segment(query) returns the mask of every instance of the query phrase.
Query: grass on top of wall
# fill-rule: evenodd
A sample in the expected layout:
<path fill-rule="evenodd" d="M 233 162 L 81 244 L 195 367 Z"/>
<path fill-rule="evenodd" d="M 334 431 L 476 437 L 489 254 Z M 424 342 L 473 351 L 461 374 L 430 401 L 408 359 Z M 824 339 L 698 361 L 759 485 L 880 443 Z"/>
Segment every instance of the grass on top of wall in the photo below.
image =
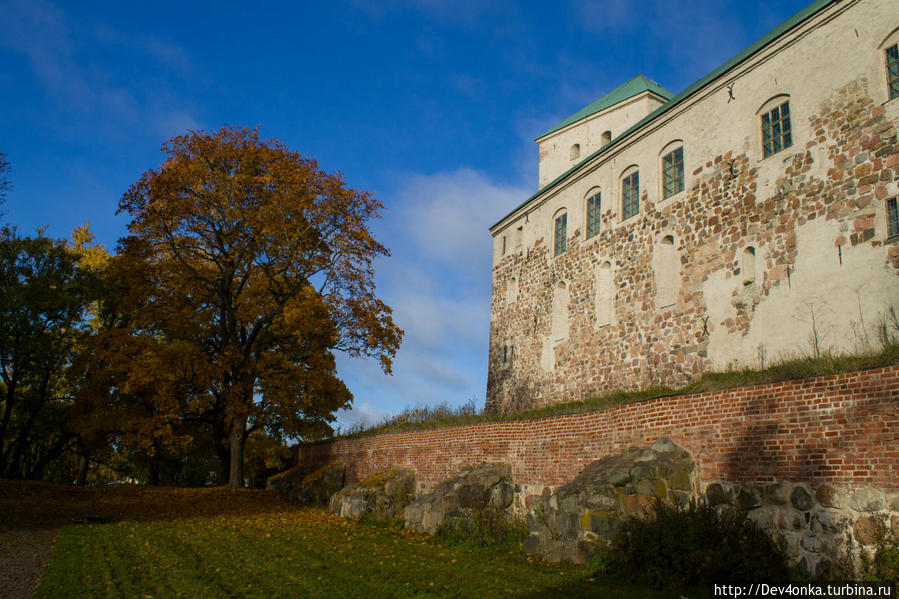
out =
<path fill-rule="evenodd" d="M 678 388 L 658 386 L 636 391 L 615 391 L 578 401 L 563 402 L 510 413 L 478 412 L 473 398 L 460 407 L 454 408 L 445 403 L 437 406 L 408 408 L 399 414 L 387 416 L 378 424 L 369 428 L 359 426 L 337 431 L 335 436 L 345 438 L 397 431 L 455 426 L 481 422 L 513 421 L 607 409 L 622 405 L 668 396 L 707 392 L 852 372 L 899 364 L 899 342 L 890 342 L 880 352 L 857 355 L 836 355 L 824 353 L 817 357 L 794 357 L 782 360 L 763 369 L 746 369 L 705 373 L 697 380 Z"/>

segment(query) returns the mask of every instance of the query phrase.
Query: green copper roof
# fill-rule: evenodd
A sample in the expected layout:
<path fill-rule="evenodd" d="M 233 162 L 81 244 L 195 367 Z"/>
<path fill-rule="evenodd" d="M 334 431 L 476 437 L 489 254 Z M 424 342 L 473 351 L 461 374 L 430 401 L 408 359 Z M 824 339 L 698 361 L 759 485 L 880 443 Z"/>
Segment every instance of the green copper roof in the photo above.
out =
<path fill-rule="evenodd" d="M 543 137 L 563 128 L 586 117 L 599 112 L 645 91 L 650 91 L 660 96 L 666 100 L 670 100 L 673 94 L 662 87 L 656 82 L 649 79 L 642 75 L 639 75 L 621 85 L 563 121 L 539 137 Z"/>
<path fill-rule="evenodd" d="M 628 139 L 630 135 L 688 98 L 709 84 L 723 76 L 788 31 L 792 29 L 831 4 L 841 0 L 817 0 L 774 29 L 743 51 L 689 87 L 645 117 L 606 145 L 591 154 L 537 192 L 490 227 L 491 230 L 500 224 L 511 215 L 548 190 L 558 185 L 587 162 Z M 564 126 L 565 122 L 559 126 Z"/>

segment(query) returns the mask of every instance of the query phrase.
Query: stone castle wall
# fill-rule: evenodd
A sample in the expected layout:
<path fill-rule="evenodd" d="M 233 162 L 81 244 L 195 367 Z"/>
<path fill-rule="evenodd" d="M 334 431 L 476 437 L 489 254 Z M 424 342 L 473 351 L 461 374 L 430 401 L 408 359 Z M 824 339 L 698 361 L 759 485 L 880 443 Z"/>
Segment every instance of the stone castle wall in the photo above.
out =
<path fill-rule="evenodd" d="M 484 462 L 510 463 L 514 482 L 538 493 L 568 482 L 592 461 L 621 452 L 631 446 L 646 446 L 665 436 L 690 451 L 698 464 L 701 483 L 719 482 L 768 484 L 783 480 L 815 487 L 826 484 L 850 491 L 870 486 L 891 493 L 899 493 L 899 365 L 874 370 L 721 391 L 661 398 L 598 411 L 528 420 L 482 423 L 437 429 L 386 433 L 301 445 L 298 464 L 312 469 L 340 460 L 346 465 L 346 484 L 355 483 L 386 467 L 406 467 L 415 471 L 418 483 L 424 490 L 458 473 L 463 467 Z"/>
<path fill-rule="evenodd" d="M 582 398 L 612 390 L 683 384 L 710 370 L 764 366 L 782 358 L 826 352 L 861 352 L 879 348 L 885 334 L 897 336 L 896 314 L 899 308 L 899 238 L 887 234 L 886 201 L 899 195 L 899 98 L 884 103 L 880 41 L 897 24 L 886 18 L 888 3 L 873 1 L 837 4 L 842 13 L 819 16 L 780 48 L 775 48 L 729 80 L 741 94 L 731 103 L 723 85 L 633 142 L 622 146 L 510 215 L 492 231 L 495 239 L 487 410 L 503 411 Z M 793 146 L 768 157 L 760 158 L 757 111 L 767 97 L 789 99 L 793 117 Z M 661 201 L 656 163 L 672 142 L 684 146 L 686 191 Z M 641 184 L 640 215 L 621 221 L 619 174 L 639 166 Z M 602 193 L 600 234 L 588 239 L 584 228 L 584 200 L 596 192 Z M 554 257 L 552 227 L 554 216 L 564 211 L 568 214 L 567 251 Z M 848 35 L 853 39 L 848 51 L 836 43 Z"/>

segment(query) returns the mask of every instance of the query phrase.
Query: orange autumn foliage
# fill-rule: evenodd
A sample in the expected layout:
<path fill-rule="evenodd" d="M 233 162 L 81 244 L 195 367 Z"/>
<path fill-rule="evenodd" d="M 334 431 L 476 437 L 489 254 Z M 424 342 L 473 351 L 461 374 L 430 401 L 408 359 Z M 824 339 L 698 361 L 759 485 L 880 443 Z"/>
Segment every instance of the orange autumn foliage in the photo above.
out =
<path fill-rule="evenodd" d="M 348 188 L 340 174 L 322 172 L 316 162 L 275 141 L 261 141 L 256 130 L 226 126 L 215 133 L 195 132 L 174 138 L 162 147 L 168 158 L 159 168 L 149 170 L 123 195 L 119 210 L 130 214 L 129 232 L 109 266 L 111 293 L 106 306 L 107 326 L 98 334 L 83 364 L 89 375 L 82 402 L 85 427 L 97 432 L 110 422 L 145 451 L 189 443 L 193 423 L 211 432 L 231 486 L 243 486 L 243 450 L 248 434 L 261 428 L 271 435 L 301 436 L 312 428 L 320 431 L 336 410 L 349 404 L 352 395 L 336 374 L 334 351 L 377 358 L 387 374 L 402 337 L 388 306 L 374 295 L 373 260 L 390 253 L 368 231 L 367 221 L 377 217 L 382 205 L 369 193 Z"/>

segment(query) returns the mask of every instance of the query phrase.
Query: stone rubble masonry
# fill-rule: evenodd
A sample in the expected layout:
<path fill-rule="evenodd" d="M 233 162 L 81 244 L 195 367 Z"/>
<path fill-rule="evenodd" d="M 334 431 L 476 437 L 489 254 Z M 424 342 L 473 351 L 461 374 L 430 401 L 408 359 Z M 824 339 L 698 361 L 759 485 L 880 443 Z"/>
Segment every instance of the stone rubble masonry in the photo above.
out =
<path fill-rule="evenodd" d="M 686 191 L 670 202 L 656 202 L 652 190 L 641 187 L 641 215 L 623 222 L 604 204 L 599 235 L 588 240 L 569 214 L 568 250 L 554 258 L 551 236 L 494 259 L 490 344 L 486 410 L 510 412 L 529 407 L 581 399 L 612 390 L 682 385 L 709 371 L 758 365 L 792 354 L 813 355 L 817 349 L 851 352 L 868 350 L 877 336 L 877 321 L 899 304 L 899 245 L 887 239 L 884 201 L 895 196 L 899 177 L 896 105 L 883 106 L 867 77 L 859 77 L 820 101 L 817 113 L 792 116 L 804 120 L 809 139 L 794 139 L 794 146 L 759 162 L 749 142 L 712 156 L 686 175 Z M 598 290 L 601 266 L 611 259 L 612 291 Z M 754 277 L 740 273 L 746 248 L 754 252 Z M 672 237 L 676 258 L 662 265 L 662 240 Z M 529 227 L 551 222 L 548 209 L 530 215 Z M 614 205 L 617 190 L 604 187 L 604 200 Z M 810 348 L 809 335 L 817 331 L 822 347 Z M 573 198 L 567 198 L 569 213 L 582 210 Z M 611 301 L 611 318 L 605 319 L 606 308 L 596 304 Z M 602 177 L 602 169 L 586 177 Z"/>
<path fill-rule="evenodd" d="M 357 482 L 386 467 L 407 467 L 415 472 L 419 493 L 458 473 L 463 467 L 486 462 L 510 463 L 519 495 L 547 495 L 569 481 L 594 460 L 624 452 L 630 446 L 646 446 L 665 436 L 690 451 L 700 468 L 701 484 L 724 481 L 743 485 L 787 481 L 809 485 L 821 506 L 833 501 L 823 484 L 851 491 L 870 486 L 886 493 L 899 493 L 899 364 L 877 369 L 705 393 L 664 397 L 598 411 L 525 420 L 481 423 L 434 429 L 382 433 L 301 445 L 297 464 L 310 470 L 340 460 L 346 465 L 346 484 Z"/>

